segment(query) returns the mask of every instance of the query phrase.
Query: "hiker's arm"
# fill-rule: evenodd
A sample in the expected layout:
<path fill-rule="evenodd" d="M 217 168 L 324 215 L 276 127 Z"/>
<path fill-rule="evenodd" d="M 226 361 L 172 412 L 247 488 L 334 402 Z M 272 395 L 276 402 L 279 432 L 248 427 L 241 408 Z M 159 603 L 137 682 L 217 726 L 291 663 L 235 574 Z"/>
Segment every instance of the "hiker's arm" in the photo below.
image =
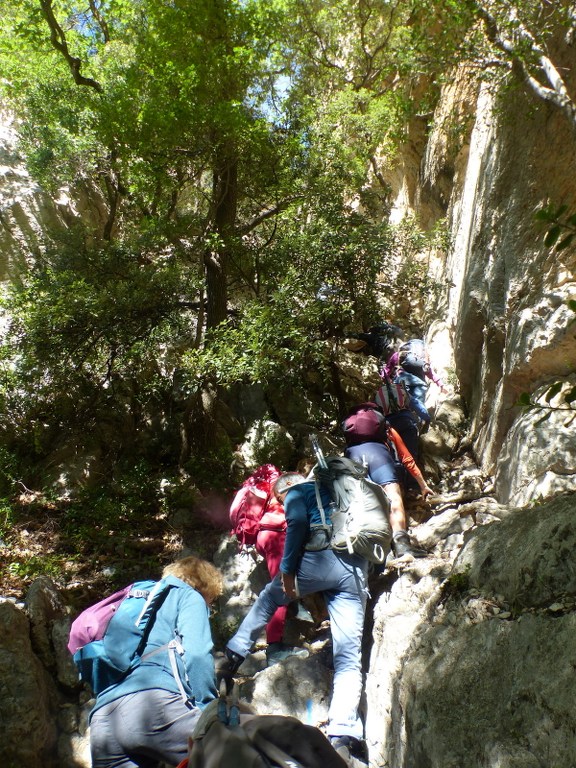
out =
<path fill-rule="evenodd" d="M 295 574 L 289 574 L 281 573 L 281 577 L 282 587 L 284 592 L 288 598 L 294 600 L 298 597 L 296 589 L 296 583 Z"/>
<path fill-rule="evenodd" d="M 383 366 L 383 369 L 389 378 L 393 378 L 396 367 L 397 368 L 399 361 L 399 354 L 396 350 Z"/>
<path fill-rule="evenodd" d="M 284 500 L 284 507 L 287 526 L 283 557 L 280 566 L 281 574 L 295 574 L 306 541 L 309 534 L 309 521 L 305 497 L 297 486 L 288 490 Z"/>
<path fill-rule="evenodd" d="M 183 590 L 178 607 L 177 629 L 182 638 L 182 644 L 184 648 L 184 661 L 188 675 L 192 692 L 196 700 L 196 704 L 202 708 L 217 695 L 215 680 L 214 661 L 212 654 L 213 645 L 206 602 L 195 589 Z"/>
<path fill-rule="evenodd" d="M 434 495 L 433 491 L 427 484 L 411 453 L 410 453 L 400 435 L 394 428 L 390 427 L 389 432 L 390 436 L 394 443 L 398 456 L 402 463 L 418 483 L 421 494 L 425 498 L 429 495 Z"/>
<path fill-rule="evenodd" d="M 434 383 L 438 386 L 443 393 L 447 393 L 448 392 L 447 388 L 440 377 L 434 371 L 431 366 L 428 366 L 425 373 L 426 377 L 430 379 Z"/>

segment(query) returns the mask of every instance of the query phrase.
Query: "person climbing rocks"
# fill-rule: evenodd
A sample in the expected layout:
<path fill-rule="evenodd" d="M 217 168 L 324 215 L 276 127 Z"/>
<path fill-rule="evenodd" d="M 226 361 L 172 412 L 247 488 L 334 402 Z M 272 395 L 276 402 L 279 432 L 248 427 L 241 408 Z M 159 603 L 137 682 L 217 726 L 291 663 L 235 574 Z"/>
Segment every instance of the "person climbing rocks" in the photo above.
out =
<path fill-rule="evenodd" d="M 189 738 L 203 711 L 217 696 L 212 637 L 209 621 L 209 606 L 221 595 L 223 578 L 219 570 L 211 563 L 189 555 L 164 567 L 163 578 L 172 577 L 178 587 L 170 590 L 160 606 L 147 639 L 141 662 L 117 683 L 109 686 L 97 695 L 90 717 L 90 749 L 93 768 L 132 768 L 162 764 L 176 765 L 187 755 Z M 173 665 L 170 661 L 169 644 L 176 642 L 180 643 L 181 651 Z"/>
<path fill-rule="evenodd" d="M 417 400 L 413 401 L 403 381 L 397 379 L 393 382 L 385 372 L 381 371 L 382 384 L 377 391 L 374 397 L 374 401 L 386 417 L 387 423 L 397 431 L 409 452 L 418 465 L 420 453 L 420 422 L 423 417 L 429 418 L 428 412 Z M 409 472 L 404 472 L 404 485 L 406 491 L 418 491 L 418 484 Z"/>
<path fill-rule="evenodd" d="M 381 376 L 390 378 L 394 382 L 400 384 L 405 387 L 409 394 L 412 410 L 420 420 L 419 429 L 420 435 L 428 430 L 431 421 L 431 417 L 425 402 L 428 389 L 428 380 L 434 382 L 445 395 L 449 391 L 441 379 L 432 368 L 428 349 L 424 341 L 420 339 L 411 339 L 400 346 L 388 359 L 381 369 Z"/>
<path fill-rule="evenodd" d="M 241 548 L 245 546 L 253 546 L 255 550 L 264 560 L 271 579 L 275 577 L 278 572 L 283 554 L 286 531 L 286 522 L 283 506 L 274 496 L 272 490 L 274 482 L 281 474 L 280 470 L 272 464 L 264 464 L 256 469 L 244 482 L 235 495 L 230 508 L 230 518 L 233 525 L 232 533 L 237 537 Z M 283 640 L 289 605 L 280 605 L 266 626 L 267 647 L 266 652 L 267 665 L 271 666 L 292 655 L 307 656 L 309 652 L 305 649 L 285 644 Z M 311 621 L 312 617 L 304 607 L 299 605 L 297 614 L 300 620 Z"/>
<path fill-rule="evenodd" d="M 236 633 L 227 643 L 224 658 L 217 662 L 217 677 L 225 680 L 230 684 L 233 676 L 252 648 L 264 627 L 279 606 L 285 605 L 301 596 L 316 592 L 322 594 L 329 614 L 333 651 L 334 677 L 326 731 L 330 741 L 340 754 L 362 755 L 363 726 L 358 710 L 363 686 L 361 649 L 366 601 L 367 560 L 355 554 L 334 552 L 324 540 L 324 549 L 309 550 L 311 526 L 321 523 L 321 516 L 317 502 L 315 482 L 298 473 L 290 472 L 280 476 L 274 485 L 274 493 L 279 502 L 283 502 L 287 523 L 287 531 L 280 571 L 260 594 Z M 328 489 L 320 485 L 319 491 L 323 505 L 328 509 L 331 499 Z"/>
<path fill-rule="evenodd" d="M 354 407 L 342 424 L 346 442 L 345 456 L 365 466 L 372 481 L 382 486 L 390 502 L 390 524 L 393 532 L 392 543 L 393 554 L 397 558 L 407 555 L 415 557 L 425 557 L 428 553 L 411 541 L 407 528 L 407 521 L 402 492 L 402 467 L 414 478 L 424 499 L 434 494 L 433 490 L 428 486 L 421 471 L 396 430 L 388 424 L 384 415 L 375 403 L 365 403 Z"/>
<path fill-rule="evenodd" d="M 369 353 L 377 358 L 380 363 L 384 363 L 394 351 L 394 346 L 397 341 L 403 338 L 403 333 L 400 328 L 386 321 L 380 321 L 372 326 L 365 332 L 349 334 L 350 338 L 357 339 L 365 343 Z"/>

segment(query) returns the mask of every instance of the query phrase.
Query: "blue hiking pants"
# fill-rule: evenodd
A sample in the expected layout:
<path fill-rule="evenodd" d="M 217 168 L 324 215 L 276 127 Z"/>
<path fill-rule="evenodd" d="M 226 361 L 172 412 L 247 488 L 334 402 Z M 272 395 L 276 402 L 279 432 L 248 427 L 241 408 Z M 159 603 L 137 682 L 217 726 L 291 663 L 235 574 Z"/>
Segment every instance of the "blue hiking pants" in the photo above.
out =
<path fill-rule="evenodd" d="M 363 682 L 361 659 L 361 647 L 367 591 L 366 586 L 367 561 L 355 555 L 341 554 L 329 549 L 323 551 L 303 553 L 296 575 L 298 593 L 302 596 L 314 593 L 323 593 L 329 615 L 333 647 L 334 672 L 333 691 L 329 710 L 328 735 L 348 735 L 359 739 L 363 738 L 363 726 L 358 714 Z M 262 591 L 236 633 L 227 644 L 228 648 L 244 657 L 248 654 L 277 607 L 289 603 L 283 591 L 278 574 Z"/>

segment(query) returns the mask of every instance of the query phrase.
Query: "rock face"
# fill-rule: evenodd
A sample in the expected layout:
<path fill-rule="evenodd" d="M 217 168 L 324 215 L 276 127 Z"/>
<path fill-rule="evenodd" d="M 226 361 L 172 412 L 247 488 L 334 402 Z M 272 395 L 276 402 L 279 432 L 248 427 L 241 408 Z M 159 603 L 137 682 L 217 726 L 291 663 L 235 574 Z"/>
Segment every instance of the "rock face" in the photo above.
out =
<path fill-rule="evenodd" d="M 53 657 L 48 669 L 40 659 L 47 661 L 46 648 L 35 648 L 31 639 L 33 635 L 29 618 L 23 607 L 4 600 L 0 605 L 0 751 L 3 765 L 44 765 L 48 768 L 55 768 L 60 765 L 57 748 L 58 736 L 57 722 L 61 700 L 53 674 L 57 666 Z M 44 637 L 52 624 L 48 620 L 42 623 Z M 35 626 L 40 629 L 38 619 Z M 69 766 L 78 764 L 70 761 Z"/>
<path fill-rule="evenodd" d="M 485 471 L 496 474 L 496 490 L 500 501 L 518 505 L 560 493 L 573 486 L 576 463 L 576 441 L 572 440 L 573 424 L 564 411 L 536 427 L 537 418 L 515 406 L 522 391 L 538 399 L 556 379 L 575 386 L 576 346 L 574 314 L 566 302 L 576 297 L 576 250 L 573 246 L 557 254 L 543 244 L 544 229 L 536 224 L 533 213 L 549 201 L 576 212 L 576 189 L 573 182 L 576 172 L 575 134 L 564 115 L 517 85 L 502 92 L 490 85 L 477 85 L 462 72 L 441 98 L 428 141 L 422 152 L 417 191 L 406 210 L 417 214 L 428 226 L 446 216 L 452 246 L 436 266 L 438 278 L 447 287 L 440 308 L 443 320 L 430 329 L 433 343 L 451 346 L 455 369 L 470 418 L 470 435 L 478 461 Z M 475 114 L 470 133 L 458 148 L 450 145 L 446 127 L 463 114 Z M 575 72 L 576 52 L 571 48 L 559 52 L 568 73 Z"/>
<path fill-rule="evenodd" d="M 374 610 L 373 646 L 367 684 L 367 736 L 373 768 L 517 768 L 574 765 L 573 690 L 566 682 L 572 676 L 575 593 L 573 558 L 576 456 L 574 412 L 556 411 L 544 422 L 541 413 L 514 406 L 523 391 L 545 406 L 547 388 L 559 379 L 567 390 L 576 383 L 576 337 L 573 313 L 566 302 L 576 297 L 576 254 L 573 246 L 557 255 L 545 246 L 532 214 L 549 201 L 576 211 L 576 135 L 563 116 L 518 86 L 504 92 L 476 82 L 462 71 L 445 90 L 426 142 L 420 146 L 421 164 L 402 164 L 418 177 L 397 184 L 397 209 L 418 215 L 427 227 L 446 216 L 452 246 L 434 268 L 446 288 L 440 307 L 441 319 L 430 328 L 430 341 L 441 370 L 455 369 L 468 417 L 468 439 L 481 471 L 494 477 L 494 497 L 439 508 L 435 517 L 414 529 L 420 541 L 434 547 L 434 559 L 416 563 L 382 585 Z M 472 117 L 466 139 L 456 146 L 448 139 L 446 116 Z M 576 52 L 569 48 L 559 51 L 569 77 L 575 74 Z M 550 404 L 563 405 L 559 395 Z"/>
<path fill-rule="evenodd" d="M 573 712 L 576 701 L 573 687 L 568 684 L 576 658 L 571 637 L 575 627 L 576 574 L 570 554 L 575 543 L 574 497 L 561 497 L 540 507 L 509 513 L 503 520 L 472 529 L 455 561 L 453 574 L 440 586 L 437 563 L 409 567 L 394 584 L 385 602 L 381 600 L 376 611 L 373 650 L 369 687 L 369 728 L 373 741 L 371 765 L 419 768 L 447 766 L 455 768 L 574 765 Z"/>

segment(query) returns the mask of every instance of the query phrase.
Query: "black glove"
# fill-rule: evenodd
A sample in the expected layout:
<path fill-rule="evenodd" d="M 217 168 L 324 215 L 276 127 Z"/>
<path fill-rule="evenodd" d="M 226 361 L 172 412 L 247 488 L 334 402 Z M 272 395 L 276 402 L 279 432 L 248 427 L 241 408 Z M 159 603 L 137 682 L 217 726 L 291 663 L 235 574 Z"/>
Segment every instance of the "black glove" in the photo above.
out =
<path fill-rule="evenodd" d="M 234 682 L 233 677 L 245 658 L 227 648 L 223 656 L 215 659 L 215 672 L 217 687 L 219 690 L 223 681 L 225 684 L 227 693 L 231 692 Z"/>

